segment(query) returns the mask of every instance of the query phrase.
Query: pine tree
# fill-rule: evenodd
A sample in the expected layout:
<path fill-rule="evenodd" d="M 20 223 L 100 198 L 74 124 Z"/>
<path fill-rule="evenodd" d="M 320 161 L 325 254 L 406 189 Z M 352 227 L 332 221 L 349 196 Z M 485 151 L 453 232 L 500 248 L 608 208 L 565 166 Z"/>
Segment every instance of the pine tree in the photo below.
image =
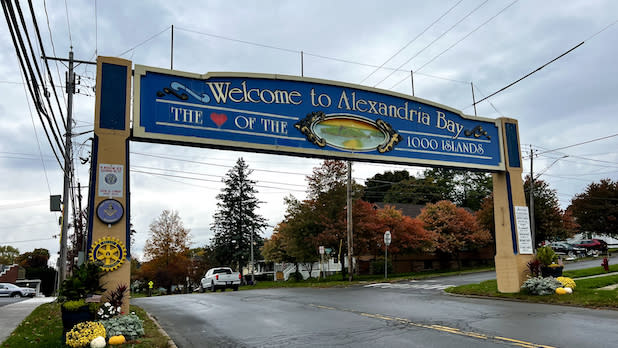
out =
<path fill-rule="evenodd" d="M 260 235 L 262 229 L 267 226 L 266 221 L 257 211 L 260 203 L 256 196 L 255 181 L 248 178 L 252 172 L 243 159 L 239 158 L 236 164 L 222 180 L 225 186 L 216 198 L 219 200 L 212 227 L 215 234 L 212 243 L 216 260 L 222 265 L 229 266 L 239 271 L 250 262 L 251 242 L 251 237 L 253 233 L 254 247 L 254 259 L 258 260 L 259 251 L 263 243 L 263 239 Z"/>

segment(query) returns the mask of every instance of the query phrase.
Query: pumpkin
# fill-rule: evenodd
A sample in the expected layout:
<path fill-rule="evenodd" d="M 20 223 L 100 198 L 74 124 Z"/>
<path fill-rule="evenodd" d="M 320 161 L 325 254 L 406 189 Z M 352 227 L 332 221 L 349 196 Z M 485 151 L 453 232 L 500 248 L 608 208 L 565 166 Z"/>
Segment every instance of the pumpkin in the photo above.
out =
<path fill-rule="evenodd" d="M 108 343 L 111 345 L 119 345 L 127 342 L 124 336 L 122 335 L 117 335 L 119 336 L 114 336 L 110 337 Z"/>
<path fill-rule="evenodd" d="M 573 293 L 573 289 L 570 287 L 566 287 L 564 288 L 567 294 L 571 294 Z"/>
<path fill-rule="evenodd" d="M 91 341 L 90 346 L 92 348 L 104 348 L 106 345 L 105 337 L 99 336 L 97 337 Z"/>
<path fill-rule="evenodd" d="M 563 295 L 567 293 L 566 289 L 562 287 L 558 287 L 560 288 L 556 288 L 555 293 L 559 295 Z"/>

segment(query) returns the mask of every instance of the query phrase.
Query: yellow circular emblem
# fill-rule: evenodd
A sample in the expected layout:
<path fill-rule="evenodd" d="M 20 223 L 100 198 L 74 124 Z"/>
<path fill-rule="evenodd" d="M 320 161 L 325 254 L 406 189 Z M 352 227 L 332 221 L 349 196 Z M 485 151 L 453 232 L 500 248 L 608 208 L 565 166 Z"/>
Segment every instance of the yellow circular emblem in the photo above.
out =
<path fill-rule="evenodd" d="M 116 238 L 110 237 L 105 237 L 98 240 L 92 244 L 89 255 L 90 261 L 98 263 L 104 271 L 113 271 L 120 267 L 125 261 L 127 252 L 123 243 Z"/>

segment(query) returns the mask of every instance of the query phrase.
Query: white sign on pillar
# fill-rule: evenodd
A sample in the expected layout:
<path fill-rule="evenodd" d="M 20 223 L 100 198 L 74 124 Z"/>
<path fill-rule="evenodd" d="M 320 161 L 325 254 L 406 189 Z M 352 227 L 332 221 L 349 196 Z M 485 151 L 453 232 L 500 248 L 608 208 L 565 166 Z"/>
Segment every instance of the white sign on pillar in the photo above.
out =
<path fill-rule="evenodd" d="M 515 216 L 517 231 L 517 235 L 519 250 L 520 254 L 533 254 L 533 250 L 531 234 L 529 214 L 528 207 L 524 206 L 515 206 Z"/>

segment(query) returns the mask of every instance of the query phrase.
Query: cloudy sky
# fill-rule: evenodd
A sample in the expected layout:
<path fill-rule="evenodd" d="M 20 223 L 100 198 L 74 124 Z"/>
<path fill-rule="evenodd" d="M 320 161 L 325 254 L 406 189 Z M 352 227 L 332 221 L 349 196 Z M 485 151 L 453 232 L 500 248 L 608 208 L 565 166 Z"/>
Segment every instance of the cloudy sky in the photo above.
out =
<path fill-rule="evenodd" d="M 304 76 L 367 85 L 411 95 L 410 69 L 415 71 L 415 95 L 474 115 L 470 83 L 474 84 L 477 101 L 533 71 L 582 42 L 578 48 L 510 88 L 477 105 L 477 115 L 490 118 L 507 117 L 518 119 L 526 173 L 530 170 L 530 149 L 535 150 L 534 169 L 556 192 L 563 208 L 590 183 L 607 177 L 618 181 L 618 1 L 489 1 L 479 0 L 419 1 L 91 1 L 34 1 L 34 8 L 46 54 L 66 58 L 72 46 L 77 60 L 94 61 L 97 55 L 121 57 L 143 65 L 170 68 L 171 29 L 174 25 L 173 69 L 196 73 L 227 71 L 300 75 L 302 50 Z M 306 177 L 321 161 L 312 159 L 139 143 L 130 146 L 132 222 L 138 232 L 133 251 L 140 258 L 150 223 L 165 209 L 176 209 L 191 232 L 194 247 L 206 244 L 212 236 L 210 229 L 222 178 L 239 156 L 247 161 L 258 184 L 261 213 L 273 226 L 283 218 L 283 198 L 290 193 L 300 199 L 305 198 Z M 61 194 L 63 178 L 26 90 L 6 21 L 1 24 L 0 35 L 0 245 L 11 245 L 23 252 L 45 247 L 55 256 L 58 251 L 58 213 L 49 213 L 49 195 Z M 75 157 L 88 159 L 93 121 L 95 72 L 93 65 L 81 64 L 76 68 L 80 83 L 74 106 L 75 133 L 85 133 L 74 138 Z M 413 172 L 423 168 L 355 163 L 353 175 L 358 182 L 384 171 L 405 168 Z M 65 64 L 50 62 L 55 86 L 65 86 Z M 87 186 L 89 166 L 76 159 L 76 174 L 83 188 Z M 35 39 L 27 2 L 21 1 L 31 37 Z"/>

